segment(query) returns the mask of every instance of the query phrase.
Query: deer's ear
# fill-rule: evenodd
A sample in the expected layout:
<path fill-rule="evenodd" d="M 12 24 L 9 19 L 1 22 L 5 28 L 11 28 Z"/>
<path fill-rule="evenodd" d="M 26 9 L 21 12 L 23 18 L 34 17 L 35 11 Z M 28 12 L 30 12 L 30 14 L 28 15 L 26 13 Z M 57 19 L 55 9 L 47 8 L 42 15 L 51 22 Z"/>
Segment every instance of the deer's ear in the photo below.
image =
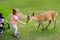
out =
<path fill-rule="evenodd" d="M 34 16 L 34 12 L 33 11 L 32 16 Z"/>

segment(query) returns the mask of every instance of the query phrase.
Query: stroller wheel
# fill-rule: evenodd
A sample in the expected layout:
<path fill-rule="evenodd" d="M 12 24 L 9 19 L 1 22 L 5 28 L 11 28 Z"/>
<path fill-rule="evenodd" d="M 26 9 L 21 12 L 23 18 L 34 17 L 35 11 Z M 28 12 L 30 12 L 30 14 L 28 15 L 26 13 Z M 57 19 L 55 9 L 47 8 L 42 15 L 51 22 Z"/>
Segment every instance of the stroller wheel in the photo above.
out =
<path fill-rule="evenodd" d="M 3 32 L 3 30 L 0 30 L 0 34 L 4 33 Z"/>

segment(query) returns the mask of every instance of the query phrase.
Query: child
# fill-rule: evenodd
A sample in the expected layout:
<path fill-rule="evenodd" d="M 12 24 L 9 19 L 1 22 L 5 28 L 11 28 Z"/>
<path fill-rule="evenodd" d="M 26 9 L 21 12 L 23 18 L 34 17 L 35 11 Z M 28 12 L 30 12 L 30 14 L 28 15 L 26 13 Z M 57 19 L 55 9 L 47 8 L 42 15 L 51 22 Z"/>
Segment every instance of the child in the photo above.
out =
<path fill-rule="evenodd" d="M 13 10 L 13 14 L 11 20 L 12 27 L 14 28 L 14 35 L 15 37 L 19 37 L 17 25 L 17 21 L 18 22 L 22 24 L 26 24 L 24 23 L 20 21 L 19 21 L 17 16 L 19 11 L 17 8 L 14 8 Z"/>

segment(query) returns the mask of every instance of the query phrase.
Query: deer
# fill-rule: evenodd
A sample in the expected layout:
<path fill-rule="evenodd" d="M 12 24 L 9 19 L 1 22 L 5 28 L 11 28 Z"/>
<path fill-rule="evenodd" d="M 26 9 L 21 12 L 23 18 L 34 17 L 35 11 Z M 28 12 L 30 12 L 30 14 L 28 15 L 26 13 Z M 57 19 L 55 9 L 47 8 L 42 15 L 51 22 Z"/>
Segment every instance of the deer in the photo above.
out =
<path fill-rule="evenodd" d="M 43 22 L 46 21 L 48 21 L 48 24 L 45 29 L 47 29 L 51 23 L 52 20 L 54 23 L 54 30 L 56 26 L 56 18 L 57 12 L 55 11 L 46 11 L 41 13 L 40 12 L 37 16 L 33 15 L 35 14 L 34 11 L 31 15 L 31 13 L 28 13 L 27 18 L 26 24 L 27 22 L 28 24 L 29 20 L 35 20 L 39 23 L 38 25 L 37 32 L 38 30 L 40 25 L 42 25 L 42 30 L 44 30 Z"/>

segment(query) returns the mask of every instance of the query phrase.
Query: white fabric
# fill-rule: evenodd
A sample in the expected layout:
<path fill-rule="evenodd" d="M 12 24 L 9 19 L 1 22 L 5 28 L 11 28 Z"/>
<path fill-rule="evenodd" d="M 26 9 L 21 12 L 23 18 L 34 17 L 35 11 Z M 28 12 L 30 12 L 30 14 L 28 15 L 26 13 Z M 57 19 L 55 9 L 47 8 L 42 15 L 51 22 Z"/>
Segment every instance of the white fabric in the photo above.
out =
<path fill-rule="evenodd" d="M 4 22 L 4 19 L 0 19 L 0 23 Z"/>
<path fill-rule="evenodd" d="M 15 33 L 15 35 L 18 31 L 17 25 L 12 25 L 14 29 Z"/>

